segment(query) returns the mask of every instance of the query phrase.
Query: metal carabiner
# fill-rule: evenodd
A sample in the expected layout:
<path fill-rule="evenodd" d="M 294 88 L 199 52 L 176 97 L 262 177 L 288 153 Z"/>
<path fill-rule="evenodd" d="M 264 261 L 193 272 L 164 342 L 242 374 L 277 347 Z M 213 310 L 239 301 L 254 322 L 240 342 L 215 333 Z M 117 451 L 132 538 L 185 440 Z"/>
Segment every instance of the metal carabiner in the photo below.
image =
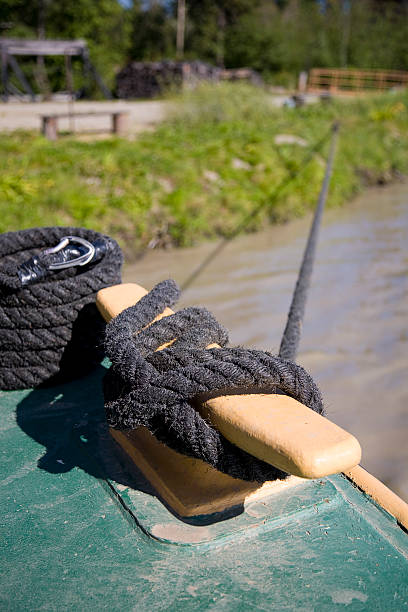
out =
<path fill-rule="evenodd" d="M 55 254 L 67 247 L 70 242 L 79 244 L 83 246 L 87 249 L 87 252 L 67 262 L 53 263 L 48 265 L 48 270 L 59 270 L 77 266 L 83 266 L 89 263 L 93 258 L 95 254 L 95 249 L 94 245 L 85 239 L 75 236 L 66 236 L 61 239 L 59 244 L 54 247 L 51 247 L 43 251 L 43 254 Z"/>

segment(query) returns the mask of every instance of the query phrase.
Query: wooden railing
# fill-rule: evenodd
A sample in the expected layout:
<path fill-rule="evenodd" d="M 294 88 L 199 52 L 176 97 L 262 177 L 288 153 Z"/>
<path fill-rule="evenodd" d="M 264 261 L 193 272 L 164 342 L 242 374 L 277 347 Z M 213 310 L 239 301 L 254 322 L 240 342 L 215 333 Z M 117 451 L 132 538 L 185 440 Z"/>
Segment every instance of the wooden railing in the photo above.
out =
<path fill-rule="evenodd" d="M 355 70 L 338 68 L 332 69 L 315 68 L 310 71 L 308 78 L 307 87 L 307 92 L 323 93 L 325 92 L 347 94 L 351 94 L 368 92 L 383 91 L 396 87 L 408 87 L 408 71 L 376 70 Z"/>

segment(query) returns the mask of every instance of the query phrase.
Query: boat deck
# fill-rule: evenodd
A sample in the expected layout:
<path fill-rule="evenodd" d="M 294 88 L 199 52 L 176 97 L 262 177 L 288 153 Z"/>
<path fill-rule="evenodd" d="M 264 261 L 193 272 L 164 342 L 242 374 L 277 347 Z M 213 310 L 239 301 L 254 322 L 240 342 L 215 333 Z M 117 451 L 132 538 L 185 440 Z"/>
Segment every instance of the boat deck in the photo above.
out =
<path fill-rule="evenodd" d="M 408 536 L 395 520 L 341 475 L 305 483 L 261 501 L 252 502 L 229 513 L 182 521 L 171 513 L 156 496 L 141 475 L 130 475 L 125 461 L 109 435 L 104 419 L 101 379 L 104 370 L 102 366 L 91 375 L 75 383 L 30 391 L 0 392 L 2 419 L 1 435 L 2 457 L 1 493 L 4 523 L 1 594 L 5 609 L 80 610 L 273 610 L 294 609 L 401 610 L 408 607 Z"/>

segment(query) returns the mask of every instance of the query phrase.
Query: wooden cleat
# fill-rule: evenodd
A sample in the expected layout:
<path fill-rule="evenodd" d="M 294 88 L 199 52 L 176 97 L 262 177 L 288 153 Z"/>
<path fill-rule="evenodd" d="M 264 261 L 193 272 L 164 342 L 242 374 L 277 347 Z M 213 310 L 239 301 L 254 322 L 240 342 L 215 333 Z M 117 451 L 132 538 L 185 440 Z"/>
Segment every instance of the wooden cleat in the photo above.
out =
<path fill-rule="evenodd" d="M 231 442 L 256 457 L 293 475 L 291 480 L 297 483 L 304 479 L 313 479 L 351 470 L 361 461 L 361 448 L 355 437 L 338 426 L 287 395 L 254 392 L 251 388 L 247 394 L 235 391 L 230 394 L 216 397 L 200 397 L 195 408 Z M 216 512 L 242 502 L 257 492 L 260 496 L 270 494 L 275 487 L 272 482 L 261 485 L 232 478 L 221 473 L 201 461 L 190 458 L 175 452 L 159 442 L 142 427 L 132 432 L 120 432 L 111 430 L 111 434 L 151 482 L 164 500 L 180 514 L 186 516 L 203 513 Z M 137 284 L 128 283 L 107 288 L 98 292 L 96 302 L 99 310 L 107 322 L 125 309 L 135 304 L 148 292 Z M 157 319 L 174 314 L 171 309 L 167 308 Z M 190 490 L 186 494 L 186 481 Z"/>

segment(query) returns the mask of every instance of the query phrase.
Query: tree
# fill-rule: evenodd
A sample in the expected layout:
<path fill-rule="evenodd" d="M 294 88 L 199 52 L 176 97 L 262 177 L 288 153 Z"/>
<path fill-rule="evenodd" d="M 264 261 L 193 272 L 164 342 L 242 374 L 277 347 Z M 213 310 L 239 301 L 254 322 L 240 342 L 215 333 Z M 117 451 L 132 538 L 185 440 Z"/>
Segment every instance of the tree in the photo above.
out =
<path fill-rule="evenodd" d="M 132 59 L 143 60 L 156 60 L 175 56 L 176 49 L 176 21 L 172 5 L 169 7 L 156 1 L 152 1 L 147 8 L 143 8 L 139 2 L 135 2 L 130 12 L 131 29 L 129 54 Z"/>

